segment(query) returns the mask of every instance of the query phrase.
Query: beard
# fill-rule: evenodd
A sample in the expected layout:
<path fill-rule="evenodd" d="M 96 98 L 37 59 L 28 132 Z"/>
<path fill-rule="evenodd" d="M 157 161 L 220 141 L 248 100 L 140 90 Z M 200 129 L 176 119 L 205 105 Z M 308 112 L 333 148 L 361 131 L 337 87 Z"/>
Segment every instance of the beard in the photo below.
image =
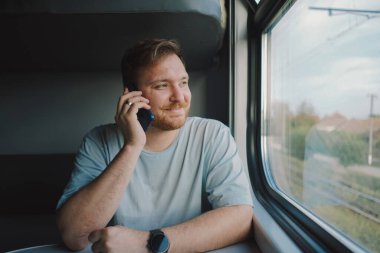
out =
<path fill-rule="evenodd" d="M 154 115 L 155 117 L 153 123 L 152 121 L 152 126 L 153 126 L 159 129 L 168 131 L 171 130 L 175 130 L 181 128 L 185 123 L 189 113 L 190 108 L 189 103 L 177 103 L 167 106 L 161 107 L 158 113 Z M 184 110 L 184 114 L 176 116 L 176 115 L 173 116 L 166 112 L 167 110 L 174 109 L 179 109 L 181 108 L 185 109 Z"/>

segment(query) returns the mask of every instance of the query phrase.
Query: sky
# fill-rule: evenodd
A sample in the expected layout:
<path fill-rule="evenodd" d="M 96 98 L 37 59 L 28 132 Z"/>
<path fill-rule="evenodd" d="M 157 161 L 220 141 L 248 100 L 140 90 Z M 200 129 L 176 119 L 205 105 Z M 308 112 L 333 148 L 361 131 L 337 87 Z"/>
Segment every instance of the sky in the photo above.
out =
<path fill-rule="evenodd" d="M 312 0 L 298 0 L 270 31 L 271 50 L 270 54 L 271 60 L 270 73 L 272 101 L 288 103 L 293 112 L 304 101 L 308 102 L 321 117 L 338 112 L 349 118 L 364 119 L 369 116 L 370 106 L 370 93 L 377 96 L 374 101 L 373 113 L 380 115 L 380 0 L 322 0 L 318 1 Z M 340 8 L 358 10 L 375 10 L 379 13 L 365 15 L 342 12 L 333 12 L 330 16 L 328 11 L 313 10 L 309 7 Z"/>

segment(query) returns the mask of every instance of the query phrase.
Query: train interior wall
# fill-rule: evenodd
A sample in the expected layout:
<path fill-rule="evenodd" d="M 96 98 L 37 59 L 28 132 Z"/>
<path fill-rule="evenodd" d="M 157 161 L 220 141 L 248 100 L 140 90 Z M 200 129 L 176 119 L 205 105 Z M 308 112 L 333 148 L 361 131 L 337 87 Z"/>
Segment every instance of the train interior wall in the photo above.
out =
<path fill-rule="evenodd" d="M 73 72 L 17 72 L 0 74 L 0 136 L 0 183 L 1 191 L 0 195 L 1 205 L 0 212 L 1 236 L 0 251 L 10 250 L 18 248 L 60 242 L 59 236 L 54 222 L 55 205 L 70 175 L 72 159 L 85 133 L 98 125 L 112 123 L 118 98 L 122 91 L 121 76 L 120 71 Z M 227 124 L 228 116 L 227 80 L 223 65 L 212 69 L 189 71 L 192 96 L 192 105 L 190 115 L 217 119 Z"/>
<path fill-rule="evenodd" d="M 190 88 L 192 92 L 192 104 L 190 115 L 218 119 L 227 125 L 229 121 L 228 74 L 228 49 L 223 17 L 224 1 L 206 0 L 191 1 L 177 0 L 168 5 L 163 1 L 132 1 L 121 6 L 119 1 L 105 3 L 97 0 L 92 6 L 77 0 L 61 4 L 54 1 L 41 1 L 31 4 L 27 1 L 6 1 L 0 7 L 0 26 L 3 32 L 0 42 L 0 124 L 0 248 L 0 252 L 26 247 L 60 242 L 59 235 L 55 225 L 55 206 L 70 176 L 74 156 L 85 133 L 96 126 L 113 122 L 117 100 L 122 91 L 121 74 L 119 68 L 122 51 L 139 40 L 149 37 L 176 38 L 182 46 L 190 77 Z M 140 7 L 142 13 L 135 14 Z"/>

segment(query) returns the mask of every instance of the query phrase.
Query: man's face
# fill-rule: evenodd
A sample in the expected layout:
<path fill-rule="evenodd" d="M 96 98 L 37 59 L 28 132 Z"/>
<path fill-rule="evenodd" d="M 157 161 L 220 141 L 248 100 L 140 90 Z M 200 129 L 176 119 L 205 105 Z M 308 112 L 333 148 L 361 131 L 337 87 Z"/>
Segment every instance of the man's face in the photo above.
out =
<path fill-rule="evenodd" d="M 189 77 L 183 64 L 177 55 L 173 54 L 162 57 L 153 64 L 139 71 L 137 81 L 139 88 L 143 93 L 143 96 L 149 99 L 151 108 L 155 118 L 151 126 L 164 130 L 172 130 L 177 129 L 183 126 L 189 113 L 191 98 L 191 93 L 188 85 Z"/>

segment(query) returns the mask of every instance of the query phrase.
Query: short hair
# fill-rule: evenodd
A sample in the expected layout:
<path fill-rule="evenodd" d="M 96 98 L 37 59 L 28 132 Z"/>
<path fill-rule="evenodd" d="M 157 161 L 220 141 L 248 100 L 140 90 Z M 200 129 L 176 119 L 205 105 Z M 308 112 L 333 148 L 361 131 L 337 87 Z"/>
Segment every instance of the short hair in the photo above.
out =
<path fill-rule="evenodd" d="M 132 85 L 136 83 L 137 75 L 138 71 L 142 68 L 147 67 L 152 64 L 153 64 L 162 57 L 172 54 L 176 54 L 180 59 L 185 66 L 185 63 L 182 55 L 180 46 L 178 42 L 174 40 L 170 39 L 150 39 L 138 42 L 137 44 L 126 51 L 122 59 L 121 63 L 122 79 L 124 87 L 126 87 L 130 90 L 133 89 Z"/>

